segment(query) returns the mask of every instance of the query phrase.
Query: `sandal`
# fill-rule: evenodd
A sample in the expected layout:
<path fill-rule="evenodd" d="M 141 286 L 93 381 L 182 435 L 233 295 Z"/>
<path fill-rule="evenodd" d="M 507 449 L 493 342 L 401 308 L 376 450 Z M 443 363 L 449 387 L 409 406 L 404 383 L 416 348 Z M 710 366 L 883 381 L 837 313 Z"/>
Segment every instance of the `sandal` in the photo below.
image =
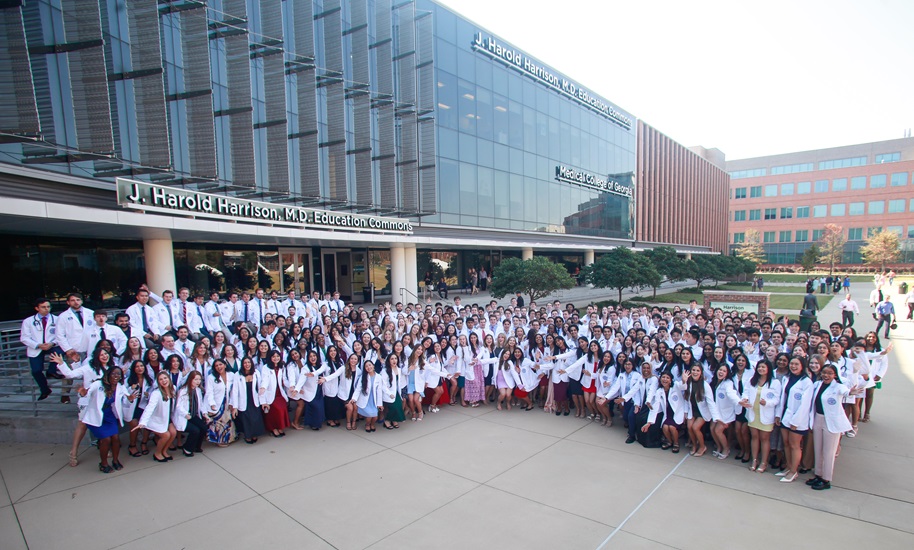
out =
<path fill-rule="evenodd" d="M 118 461 L 113 461 L 112 465 L 115 471 L 119 471 L 119 470 L 123 469 L 123 465 Z"/>
<path fill-rule="evenodd" d="M 71 452 L 68 453 L 69 465 L 71 467 L 76 467 L 78 464 L 78 459 L 76 454 L 71 451 Z"/>
<path fill-rule="evenodd" d="M 148 446 L 148 442 L 145 441 L 141 443 L 141 455 L 145 456 L 149 454 Z"/>
<path fill-rule="evenodd" d="M 861 420 L 861 422 L 866 423 L 870 422 L 870 418 L 869 414 L 866 414 Z"/>
<path fill-rule="evenodd" d="M 756 470 L 757 473 L 763 473 L 767 470 L 768 464 L 762 462 Z"/>
<path fill-rule="evenodd" d="M 677 443 L 677 445 L 672 445 L 671 450 L 672 453 L 677 454 L 680 452 L 680 447 Z"/>
<path fill-rule="evenodd" d="M 660 447 L 662 450 L 666 450 L 670 449 L 672 445 L 666 442 L 660 445 L 662 446 Z"/>
<path fill-rule="evenodd" d="M 110 473 L 114 470 L 113 469 L 112 467 L 108 465 L 104 465 L 101 463 L 99 463 L 99 471 L 106 474 Z"/>
<path fill-rule="evenodd" d="M 128 454 L 132 457 L 140 457 L 142 454 L 137 448 L 136 446 L 129 446 L 128 449 Z M 131 452 L 131 450 L 132 449 L 135 451 Z"/>
<path fill-rule="evenodd" d="M 383 425 L 385 429 L 392 430 L 393 428 L 393 427 L 390 423 L 386 422 L 384 422 Z"/>

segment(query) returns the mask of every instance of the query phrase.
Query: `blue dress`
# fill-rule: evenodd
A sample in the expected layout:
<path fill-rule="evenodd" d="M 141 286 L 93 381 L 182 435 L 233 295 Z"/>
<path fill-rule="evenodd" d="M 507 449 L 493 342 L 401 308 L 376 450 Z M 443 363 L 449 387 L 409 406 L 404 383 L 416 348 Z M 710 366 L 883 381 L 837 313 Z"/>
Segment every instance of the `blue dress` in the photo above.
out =
<path fill-rule="evenodd" d="M 358 414 L 364 417 L 369 418 L 378 416 L 378 409 L 374 398 L 373 383 L 376 375 L 371 375 L 369 380 L 368 387 L 369 394 L 368 397 L 368 402 L 364 408 L 360 407 L 358 409 Z M 361 392 L 361 389 L 357 390 Z"/>
<path fill-rule="evenodd" d="M 106 397 L 102 408 L 103 414 L 102 424 L 98 427 L 92 426 L 87 427 L 95 438 L 101 440 L 112 436 L 116 436 L 119 432 L 119 423 L 112 407 L 114 400 L 114 396 Z"/>

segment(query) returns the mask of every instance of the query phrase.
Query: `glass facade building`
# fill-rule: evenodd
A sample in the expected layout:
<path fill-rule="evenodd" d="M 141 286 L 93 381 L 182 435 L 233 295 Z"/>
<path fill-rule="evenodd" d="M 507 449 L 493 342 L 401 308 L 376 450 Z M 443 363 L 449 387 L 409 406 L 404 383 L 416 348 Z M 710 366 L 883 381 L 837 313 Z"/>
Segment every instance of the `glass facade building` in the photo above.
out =
<path fill-rule="evenodd" d="M 0 194 L 11 200 L 1 209 L 3 253 L 34 292 L 55 295 L 82 287 L 100 305 L 134 283 L 127 271 L 149 269 L 149 237 L 168 240 L 175 254 L 175 285 L 225 289 L 237 282 L 226 275 L 244 265 L 254 286 L 336 291 L 352 298 L 368 283 L 392 293 L 414 292 L 428 266 L 438 266 L 452 286 L 462 286 L 468 267 L 493 269 L 502 257 L 537 254 L 556 256 L 575 268 L 614 246 L 640 246 L 636 217 L 660 214 L 638 210 L 639 148 L 637 118 L 573 80 L 432 0 L 397 2 L 390 0 L 40 0 L 0 4 Z M 189 213 L 141 211 L 143 217 L 127 217 L 115 188 L 118 177 L 178 191 L 318 210 L 344 216 L 372 216 L 409 221 L 411 232 L 316 230 L 286 232 L 249 225 L 215 226 Z M 713 236 L 685 237 L 649 232 L 643 242 L 674 244 L 683 252 L 721 250 Z M 698 187 L 705 175 L 677 182 L 675 164 L 647 163 L 640 169 L 647 182 L 655 168 L 671 186 Z M 127 261 L 122 282 L 86 274 Z M 108 251 L 125 250 L 132 259 L 108 262 Z M 83 283 L 65 285 L 70 268 L 80 270 Z M 200 265 L 224 274 L 215 281 L 199 275 Z M 698 157 L 677 145 L 683 168 Z M 658 145 L 651 158 L 660 159 L 670 147 Z M 677 216 L 675 203 L 663 215 Z M 269 284 L 260 271 L 273 271 Z M 82 253 L 57 254 L 69 247 Z"/>

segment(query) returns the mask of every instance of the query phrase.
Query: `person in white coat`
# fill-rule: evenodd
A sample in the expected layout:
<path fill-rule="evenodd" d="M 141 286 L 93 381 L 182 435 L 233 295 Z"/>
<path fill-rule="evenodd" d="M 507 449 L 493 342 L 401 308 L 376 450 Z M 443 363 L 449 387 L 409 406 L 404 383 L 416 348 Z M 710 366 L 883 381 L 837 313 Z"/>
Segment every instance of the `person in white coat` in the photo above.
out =
<path fill-rule="evenodd" d="M 770 451 L 770 433 L 774 427 L 775 409 L 780 399 L 781 389 L 781 383 L 771 375 L 773 368 L 769 360 L 761 360 L 757 365 L 749 384 L 744 387 L 744 391 L 741 397 L 740 405 L 745 409 L 750 431 L 752 463 L 748 469 L 761 473 L 767 470 L 767 462 Z"/>
<path fill-rule="evenodd" d="M 775 422 L 781 428 L 786 458 L 786 467 L 775 475 L 782 477 L 781 482 L 789 483 L 796 480 L 802 457 L 803 439 L 808 434 L 810 405 L 812 397 L 812 382 L 809 376 L 805 359 L 797 356 L 790 358 L 788 376 L 782 380 L 782 393 Z"/>
<path fill-rule="evenodd" d="M 285 428 L 291 426 L 288 411 L 288 405 L 287 382 L 285 378 L 285 367 L 283 363 L 282 355 L 278 350 L 273 350 L 268 353 L 267 362 L 260 367 L 260 371 L 264 390 L 261 401 L 261 405 L 264 411 L 264 421 L 265 429 L 275 437 L 283 437 Z M 256 364 L 258 359 L 252 358 Z"/>
<path fill-rule="evenodd" d="M 842 406 L 842 401 L 852 389 L 841 383 L 837 367 L 829 363 L 822 367 L 819 379 L 812 388 L 812 405 L 811 412 L 813 416 L 812 429 L 814 441 L 815 463 L 815 476 L 806 482 L 813 490 L 825 490 L 830 489 L 836 455 L 842 434 L 850 430 L 851 426 Z"/>
<path fill-rule="evenodd" d="M 148 403 L 149 398 L 154 387 L 154 381 L 150 372 L 142 361 L 136 360 L 125 369 L 127 378 L 125 384 L 126 397 L 122 405 L 123 407 L 122 415 L 131 429 L 139 424 L 139 420 Z M 131 431 L 129 437 L 128 454 L 133 457 L 140 457 L 143 453 L 138 449 L 137 439 L 140 432 Z M 148 455 L 147 447 L 149 436 L 149 432 L 143 431 L 142 447 Z"/>
<path fill-rule="evenodd" d="M 123 424 L 121 404 L 125 394 L 124 387 L 121 383 L 123 373 L 119 366 L 110 366 L 102 378 L 92 383 L 87 392 L 87 404 L 81 419 L 97 439 L 100 457 L 99 470 L 104 473 L 109 473 L 113 470 L 121 470 L 123 467 L 119 460 L 120 443 L 119 436 L 119 431 Z M 108 464 L 109 451 L 112 456 L 112 464 Z"/>
<path fill-rule="evenodd" d="M 244 443 L 251 444 L 256 442 L 258 437 L 265 432 L 262 408 L 262 399 L 265 394 L 261 374 L 255 366 L 253 361 L 249 356 L 241 360 L 240 370 L 235 376 L 236 380 L 233 386 L 233 395 L 231 400 L 238 413 L 236 417 L 237 431 L 244 434 Z"/>
<path fill-rule="evenodd" d="M 72 350 L 65 358 L 59 353 L 50 353 L 49 358 L 63 376 L 70 380 L 81 379 L 82 383 L 78 392 L 80 396 L 77 404 L 80 421 L 76 426 L 71 449 L 68 455 L 70 466 L 74 467 L 78 465 L 78 454 L 79 446 L 88 429 L 87 425 L 82 421 L 88 402 L 87 392 L 92 383 L 100 379 L 111 366 L 115 365 L 115 361 L 108 348 L 104 344 L 94 350 L 91 357 L 80 363 L 78 354 Z"/>
<path fill-rule="evenodd" d="M 237 413 L 230 399 L 235 381 L 235 377 L 227 372 L 225 362 L 221 359 L 215 359 L 211 371 L 205 378 L 205 413 L 208 423 L 207 437 L 208 441 L 222 447 L 226 447 L 236 439 L 236 432 L 234 420 Z"/>
<path fill-rule="evenodd" d="M 623 420 L 626 425 L 628 433 L 626 444 L 634 443 L 636 439 L 635 411 L 636 407 L 640 408 L 644 404 L 640 401 L 643 397 L 643 377 L 639 372 L 635 371 L 634 364 L 630 357 L 626 356 L 623 361 L 622 368 L 614 383 L 613 387 L 610 391 L 610 398 L 615 399 L 615 403 L 622 406 L 623 412 Z"/>
<path fill-rule="evenodd" d="M 177 392 L 176 403 L 172 419 L 176 431 L 184 432 L 186 436 L 182 448 L 182 452 L 185 457 L 193 457 L 196 452 L 202 452 L 202 443 L 207 431 L 206 423 L 203 418 L 204 401 L 201 389 L 203 377 L 198 371 L 191 371 L 183 385 Z"/>
<path fill-rule="evenodd" d="M 710 384 L 713 398 L 718 409 L 719 417 L 712 422 L 711 429 L 711 434 L 717 448 L 713 455 L 722 460 L 728 458 L 730 451 L 729 437 L 727 433 L 728 427 L 736 420 L 736 412 L 740 398 L 729 367 L 726 361 L 722 361 L 713 374 L 715 378 Z"/>
<path fill-rule="evenodd" d="M 318 380 L 321 386 L 337 383 L 337 397 L 344 402 L 347 424 L 347 430 L 355 430 L 358 417 L 356 402 L 357 402 L 357 388 L 361 381 L 362 369 L 361 358 L 355 354 L 350 354 L 347 359 L 344 368 L 338 368 L 334 372 L 323 377 Z"/>
<path fill-rule="evenodd" d="M 383 396 L 384 392 L 384 387 L 381 376 L 376 373 L 374 362 L 369 360 L 364 362 L 362 375 L 355 401 L 358 413 L 366 419 L 365 432 L 372 432 L 376 431 L 376 424 L 379 412 L 384 406 Z"/>
<path fill-rule="evenodd" d="M 610 391 L 615 381 L 617 374 L 617 370 L 615 361 L 612 352 L 607 350 L 602 353 L 600 363 L 595 374 L 596 380 L 596 395 L 595 404 L 598 414 L 602 419 L 601 425 L 606 426 L 612 426 L 613 411 L 613 403 L 608 397 Z"/>
<path fill-rule="evenodd" d="M 665 440 L 661 445 L 661 450 L 671 449 L 673 454 L 680 452 L 679 439 L 679 430 L 685 419 L 685 401 L 683 397 L 681 388 L 674 383 L 672 372 L 664 371 L 660 373 L 658 390 L 654 392 L 647 423 L 641 428 L 644 433 L 648 432 L 654 423 L 658 422 L 658 417 L 662 418 L 662 429 Z"/>
<path fill-rule="evenodd" d="M 699 363 L 693 362 L 688 372 L 683 372 L 682 384 L 683 396 L 686 401 L 686 422 L 691 448 L 690 454 L 697 457 L 703 456 L 707 450 L 702 430 L 705 423 L 719 419 L 719 413 L 711 387 L 704 378 L 704 370 Z"/>
<path fill-rule="evenodd" d="M 135 431 L 141 429 L 148 429 L 157 435 L 156 450 L 153 454 L 154 460 L 158 462 L 167 462 L 173 458 L 167 451 L 177 436 L 177 432 L 172 420 L 172 409 L 175 404 L 175 390 L 168 372 L 160 371 L 156 378 L 156 389 L 151 393 L 149 401 L 138 425 L 131 430 Z"/>
<path fill-rule="evenodd" d="M 57 345 L 57 337 L 58 321 L 57 316 L 50 313 L 51 309 L 50 301 L 45 298 L 39 298 L 35 300 L 34 306 L 36 313 L 22 321 L 20 333 L 20 341 L 26 348 L 26 354 L 28 358 L 32 375 L 40 390 L 38 401 L 46 399 L 52 393 L 46 378 L 63 378 L 58 373 L 54 363 L 50 362 L 47 369 L 47 374 L 43 371 L 45 361 L 51 353 L 63 354 L 63 350 Z"/>
<path fill-rule="evenodd" d="M 320 377 L 329 370 L 328 366 L 322 363 L 318 351 L 313 349 L 308 351 L 303 367 L 299 373 L 295 386 L 295 392 L 306 405 L 302 422 L 314 431 L 319 430 L 326 419 L 324 398 L 321 386 L 318 382 Z"/>
<path fill-rule="evenodd" d="M 68 308 L 58 316 L 57 331 L 56 337 L 58 346 L 66 353 L 73 351 L 77 352 L 81 360 L 85 360 L 94 347 L 89 348 L 84 340 L 84 331 L 92 326 L 94 314 L 92 310 L 83 306 L 83 296 L 79 293 L 70 293 L 67 297 Z M 61 403 L 70 403 L 69 396 L 72 384 L 71 380 L 65 378 L 62 387 Z M 123 352 L 123 346 L 116 347 L 118 355 Z"/>

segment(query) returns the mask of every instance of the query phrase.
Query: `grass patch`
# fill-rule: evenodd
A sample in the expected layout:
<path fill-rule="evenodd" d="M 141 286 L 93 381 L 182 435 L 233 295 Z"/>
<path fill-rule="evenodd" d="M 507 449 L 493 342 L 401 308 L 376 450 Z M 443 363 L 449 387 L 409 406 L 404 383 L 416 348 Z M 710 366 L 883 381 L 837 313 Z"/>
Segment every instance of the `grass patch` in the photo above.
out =
<path fill-rule="evenodd" d="M 677 304 L 686 305 L 692 300 L 696 300 L 700 305 L 703 304 L 703 293 L 690 290 L 658 295 L 656 299 L 646 296 L 637 296 L 632 298 L 630 302 L 637 303 L 645 303 L 649 305 L 660 303 L 669 304 Z M 782 295 L 772 294 L 770 297 L 769 307 L 772 309 L 785 310 L 793 310 L 800 311 L 805 293 L 806 289 L 801 289 L 805 292 L 787 295 Z M 834 296 L 828 295 L 816 295 L 820 308 L 824 308 Z"/>
<path fill-rule="evenodd" d="M 760 275 L 763 277 L 764 282 L 790 282 L 805 283 L 809 278 L 820 276 L 817 274 L 811 274 L 808 276 L 803 274 L 764 273 Z M 873 278 L 872 274 L 868 275 L 850 275 L 851 282 L 872 282 Z"/>

